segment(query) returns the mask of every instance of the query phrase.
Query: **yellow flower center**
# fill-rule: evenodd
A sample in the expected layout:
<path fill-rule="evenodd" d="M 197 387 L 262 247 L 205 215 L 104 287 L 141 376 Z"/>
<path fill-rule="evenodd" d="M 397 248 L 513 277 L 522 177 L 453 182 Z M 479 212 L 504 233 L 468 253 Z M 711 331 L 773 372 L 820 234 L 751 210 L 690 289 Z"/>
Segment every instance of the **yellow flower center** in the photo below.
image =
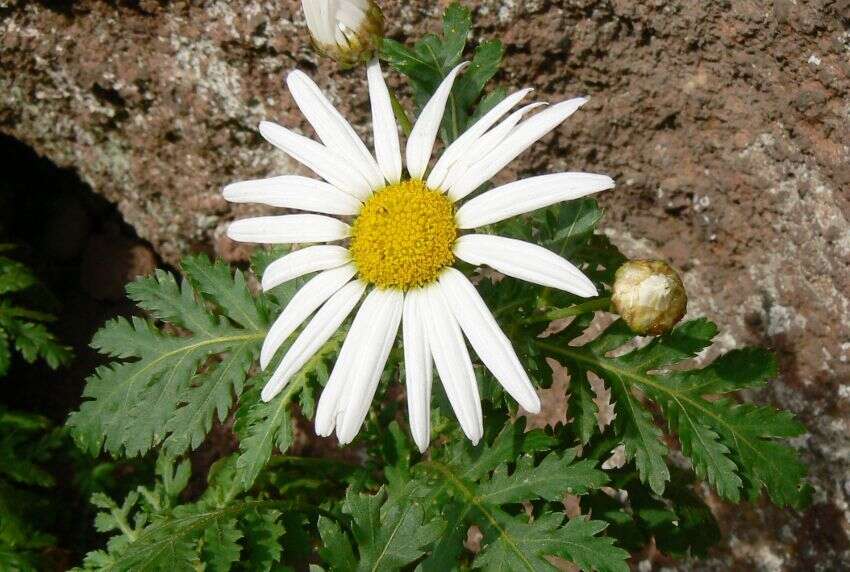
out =
<path fill-rule="evenodd" d="M 353 224 L 350 252 L 361 279 L 383 288 L 407 289 L 423 285 L 436 279 L 440 270 L 454 261 L 452 249 L 457 233 L 452 202 L 444 194 L 430 189 L 421 180 L 408 180 L 380 189 L 368 198 Z"/>

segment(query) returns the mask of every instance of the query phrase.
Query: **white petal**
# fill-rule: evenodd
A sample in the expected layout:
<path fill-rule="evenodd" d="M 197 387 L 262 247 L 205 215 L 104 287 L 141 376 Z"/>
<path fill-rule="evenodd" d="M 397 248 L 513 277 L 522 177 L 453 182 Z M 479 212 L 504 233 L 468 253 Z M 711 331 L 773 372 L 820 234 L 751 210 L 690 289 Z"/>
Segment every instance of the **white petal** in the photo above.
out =
<path fill-rule="evenodd" d="M 383 187 L 383 178 L 377 164 L 365 145 L 347 121 L 326 98 L 319 87 L 302 71 L 294 70 L 287 76 L 287 84 L 293 97 L 303 114 L 314 128 L 319 137 L 327 147 L 343 158 L 367 180 L 373 189 Z"/>
<path fill-rule="evenodd" d="M 370 196 L 372 188 L 369 183 L 358 171 L 354 169 L 341 157 L 323 145 L 309 138 L 305 137 L 272 122 L 262 121 L 259 127 L 261 135 L 268 141 L 292 157 L 312 170 L 321 177 L 339 189 L 349 193 L 362 200 Z"/>
<path fill-rule="evenodd" d="M 340 0 L 336 17 L 341 24 L 352 30 L 358 30 L 361 26 L 366 16 L 366 12 L 368 8 L 368 4 L 364 1 L 352 1 Z"/>
<path fill-rule="evenodd" d="M 395 119 L 390 97 L 378 60 L 374 58 L 370 63 L 367 70 L 374 136 L 375 151 L 378 164 L 386 181 L 392 184 L 399 182 L 401 177 L 402 165 L 398 129 Z"/>
<path fill-rule="evenodd" d="M 346 223 L 326 216 L 309 214 L 270 216 L 250 218 L 235 221 L 228 226 L 227 234 L 234 241 L 270 244 L 326 242 L 340 240 L 349 237 L 350 227 Z"/>
<path fill-rule="evenodd" d="M 536 102 L 524 106 L 513 113 L 478 139 L 473 147 L 460 159 L 452 166 L 443 183 L 441 188 L 449 190 L 449 196 L 454 198 L 452 189 L 467 173 L 472 166 L 492 152 L 512 133 L 525 114 L 534 109 L 548 105 L 543 102 Z"/>
<path fill-rule="evenodd" d="M 334 334 L 356 305 L 366 288 L 366 284 L 359 280 L 355 280 L 345 285 L 332 296 L 318 311 L 289 349 L 280 364 L 263 389 L 261 396 L 262 400 L 267 402 L 274 398 L 286 385 L 330 338 Z"/>
<path fill-rule="evenodd" d="M 512 346 L 475 288 L 463 274 L 454 268 L 445 268 L 439 279 L 439 283 L 455 317 L 471 345 L 484 364 L 510 395 L 529 413 L 538 413 L 540 409 L 539 398 Z"/>
<path fill-rule="evenodd" d="M 378 294 L 379 290 L 375 289 L 365 299 L 352 323 L 327 383 L 320 397 L 316 411 L 315 422 L 316 433 L 321 436 L 328 436 L 335 428 L 340 411 L 345 409 L 359 359 L 368 350 L 367 346 L 370 342 L 370 333 L 374 335 L 374 325 L 376 317 L 380 312 L 383 298 Z"/>
<path fill-rule="evenodd" d="M 329 10 L 329 0 L 302 0 L 302 5 L 305 15 L 306 22 L 309 30 L 319 44 L 330 45 L 335 43 L 333 28 L 333 17 Z"/>
<path fill-rule="evenodd" d="M 521 153 L 561 123 L 586 102 L 587 98 L 575 98 L 554 105 L 540 112 L 518 125 L 514 131 L 491 152 L 487 156 L 473 164 L 466 173 L 450 190 L 449 195 L 456 200 L 466 196 L 492 177 Z"/>
<path fill-rule="evenodd" d="M 476 445 L 483 435 L 483 419 L 477 384 L 471 361 L 460 329 L 441 290 L 433 285 L 422 289 L 423 306 L 428 342 L 441 381 L 460 425 L 467 437 Z"/>
<path fill-rule="evenodd" d="M 363 204 L 357 198 L 325 182 L 303 176 L 287 175 L 272 178 L 237 182 L 226 186 L 223 191 L 224 198 L 228 201 L 236 203 L 259 203 L 277 207 L 318 212 L 335 215 L 354 215 L 358 213 Z"/>
<path fill-rule="evenodd" d="M 430 439 L 430 410 L 432 383 L 432 359 L 425 330 L 424 317 L 421 308 L 420 291 L 415 289 L 410 291 L 405 295 L 403 315 L 403 331 L 404 361 L 410 429 L 414 440 L 421 453 L 427 449 Z"/>
<path fill-rule="evenodd" d="M 283 311 L 270 328 L 262 346 L 260 358 L 260 364 L 263 369 L 267 367 L 272 358 L 284 341 L 318 308 L 331 296 L 351 280 L 357 270 L 352 264 L 348 265 L 322 272 L 307 282 L 291 299 Z"/>
<path fill-rule="evenodd" d="M 524 179 L 492 189 L 472 199 L 461 207 L 456 214 L 456 221 L 460 229 L 469 229 L 479 227 L 532 211 L 563 201 L 577 198 L 614 187 L 614 182 L 609 176 L 587 173 L 557 173 Z"/>
<path fill-rule="evenodd" d="M 442 154 L 429 175 L 427 182 L 428 187 L 434 189 L 440 188 L 451 166 L 458 160 L 472 149 L 479 138 L 532 90 L 530 87 L 516 92 L 508 96 L 495 106 L 471 126 L 450 145 Z"/>
<path fill-rule="evenodd" d="M 576 267 L 560 256 L 542 247 L 520 240 L 497 236 L 478 234 L 470 234 L 459 237 L 455 243 L 454 252 L 457 257 L 473 265 L 488 265 L 504 274 L 530 282 L 563 290 L 584 297 L 592 297 L 597 295 L 597 291 L 592 282 Z"/>
<path fill-rule="evenodd" d="M 317 435 L 324 437 L 329 436 L 335 428 L 340 404 L 358 354 L 362 350 L 361 346 L 363 339 L 359 333 L 369 326 L 361 320 L 358 330 L 354 331 L 354 322 L 350 328 L 336 361 L 330 376 L 322 392 L 318 402 L 315 418 L 315 430 Z M 357 315 L 364 310 L 362 305 Z"/>
<path fill-rule="evenodd" d="M 336 426 L 336 431 L 339 442 L 344 445 L 350 443 L 358 433 L 368 411 L 398 331 L 403 309 L 403 295 L 401 291 L 374 289 L 366 299 L 375 298 L 376 309 L 371 317 L 369 327 L 364 334 L 364 338 L 348 382 L 348 386 L 340 403 Z"/>
<path fill-rule="evenodd" d="M 262 279 L 262 289 L 267 291 L 285 282 L 313 272 L 339 267 L 349 262 L 351 258 L 349 251 L 345 247 L 334 245 L 316 245 L 294 251 L 274 261 L 265 269 Z"/>
<path fill-rule="evenodd" d="M 422 110 L 413 127 L 406 146 L 406 154 L 407 168 L 411 177 L 415 179 L 421 179 L 425 174 L 435 141 L 442 119 L 446 103 L 451 91 L 456 75 L 467 66 L 468 61 L 455 67 L 442 82 L 431 98 Z"/>

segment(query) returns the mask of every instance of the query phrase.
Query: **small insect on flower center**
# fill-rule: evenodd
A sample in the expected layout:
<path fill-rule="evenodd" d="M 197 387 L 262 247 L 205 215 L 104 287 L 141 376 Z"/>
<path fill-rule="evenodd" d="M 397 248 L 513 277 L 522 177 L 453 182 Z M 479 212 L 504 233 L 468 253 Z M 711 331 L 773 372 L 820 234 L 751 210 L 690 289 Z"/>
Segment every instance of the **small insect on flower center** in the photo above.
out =
<path fill-rule="evenodd" d="M 380 189 L 367 200 L 353 224 L 350 251 L 361 278 L 382 288 L 407 289 L 420 286 L 436 279 L 440 270 L 453 262 L 454 258 L 452 249 L 457 233 L 452 203 L 444 194 L 430 189 L 421 180 L 408 180 Z"/>

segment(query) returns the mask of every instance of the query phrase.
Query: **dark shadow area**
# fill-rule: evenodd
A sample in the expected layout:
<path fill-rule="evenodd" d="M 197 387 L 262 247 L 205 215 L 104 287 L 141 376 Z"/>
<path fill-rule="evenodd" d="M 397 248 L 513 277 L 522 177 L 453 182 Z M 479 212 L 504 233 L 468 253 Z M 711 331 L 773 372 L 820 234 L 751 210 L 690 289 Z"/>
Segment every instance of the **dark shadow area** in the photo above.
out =
<path fill-rule="evenodd" d="M 45 415 L 58 427 L 63 426 L 70 412 L 79 406 L 86 377 L 106 360 L 88 345 L 94 333 L 105 321 L 134 313 L 134 305 L 126 298 L 123 286 L 135 276 L 151 272 L 159 262 L 152 249 L 123 221 L 116 207 L 98 195 L 71 170 L 60 168 L 14 138 L 0 135 L 0 168 L 4 174 L 0 182 L 0 243 L 13 243 L 17 248 L 3 254 L 27 264 L 44 284 L 31 295 L 37 308 L 52 313 L 57 319 L 49 327 L 61 342 L 71 347 L 75 356 L 69 365 L 54 371 L 41 361 L 29 365 L 17 354 L 7 375 L 1 379 L 0 404 L 10 410 Z M 30 490 L 52 508 L 31 508 L 43 531 L 55 537 L 55 544 L 43 552 L 45 570 L 65 570 L 79 563 L 86 552 L 103 546 L 104 537 L 96 532 L 92 524 L 95 512 L 88 499 L 93 492 L 104 490 L 120 497 L 149 476 L 149 467 L 140 462 L 115 462 L 104 455 L 95 460 L 75 448 L 68 437 L 64 436 L 44 467 L 55 479 L 55 486 Z"/>
<path fill-rule="evenodd" d="M 19 245 L 11 256 L 29 265 L 43 282 L 54 300 L 48 301 L 48 309 L 58 317 L 52 328 L 61 341 L 73 348 L 75 358 L 68 368 L 54 372 L 40 362 L 32 366 L 17 359 L 4 383 L 3 400 L 9 407 L 25 409 L 45 415 L 60 424 L 79 403 L 85 377 L 102 361 L 89 346 L 92 335 L 105 321 L 119 315 L 131 315 L 134 306 L 124 296 L 124 284 L 134 276 L 150 272 L 158 262 L 150 247 L 138 238 L 132 228 L 123 221 L 115 206 L 96 194 L 70 170 L 60 168 L 13 138 L 0 136 L 0 168 L 4 174 L 0 187 L 0 241 Z"/>

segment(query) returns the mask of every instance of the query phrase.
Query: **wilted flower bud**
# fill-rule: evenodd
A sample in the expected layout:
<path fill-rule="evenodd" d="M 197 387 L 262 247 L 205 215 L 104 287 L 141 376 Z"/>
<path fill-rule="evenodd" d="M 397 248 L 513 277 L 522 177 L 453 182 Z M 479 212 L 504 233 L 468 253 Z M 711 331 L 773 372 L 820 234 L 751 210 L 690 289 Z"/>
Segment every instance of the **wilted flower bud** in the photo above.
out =
<path fill-rule="evenodd" d="M 687 296 L 681 278 L 666 262 L 655 260 L 632 260 L 622 265 L 615 274 L 612 302 L 615 309 L 634 332 L 643 335 L 659 335 L 670 331 L 676 323 L 680 321 L 686 312 Z"/>
<path fill-rule="evenodd" d="M 378 6 L 371 0 L 301 0 L 306 20 L 315 48 L 322 54 L 335 60 L 345 67 L 369 60 L 378 45 L 383 34 L 383 16 Z"/>

